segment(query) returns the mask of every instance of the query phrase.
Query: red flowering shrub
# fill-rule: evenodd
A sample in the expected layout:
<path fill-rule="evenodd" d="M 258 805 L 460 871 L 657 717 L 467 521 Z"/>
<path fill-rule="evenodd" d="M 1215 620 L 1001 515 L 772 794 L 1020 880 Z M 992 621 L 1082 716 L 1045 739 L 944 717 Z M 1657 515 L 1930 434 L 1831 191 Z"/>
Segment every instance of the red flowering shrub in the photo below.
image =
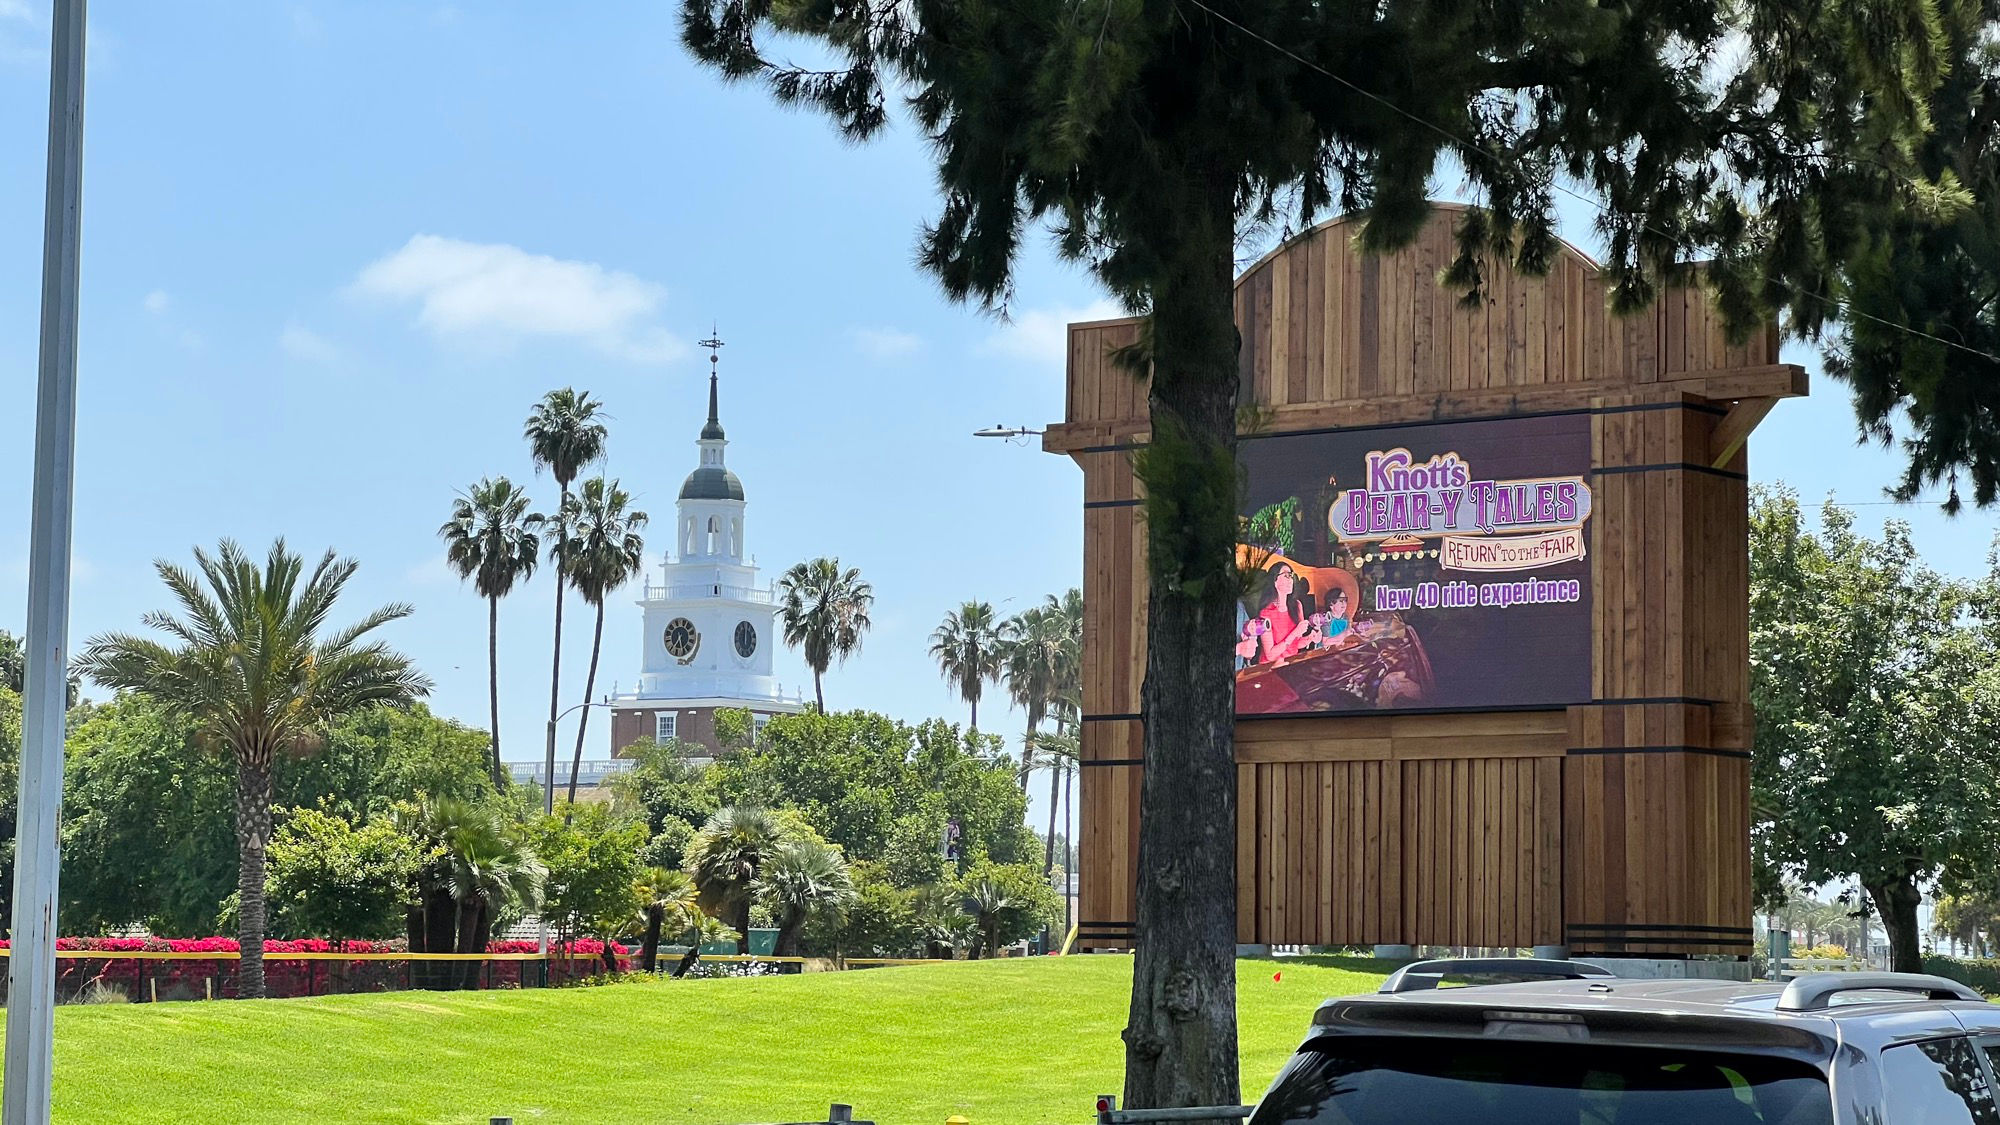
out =
<path fill-rule="evenodd" d="M 223 997 L 234 995 L 235 964 L 240 947 L 236 939 L 221 936 L 190 939 L 130 938 L 58 938 L 59 951 L 103 953 L 107 956 L 66 958 L 59 960 L 58 997 L 72 998 L 93 982 L 119 989 L 136 1000 Z M 405 988 L 407 960 L 285 960 L 290 953 L 406 954 L 408 942 L 351 940 L 337 944 L 319 939 L 265 941 L 267 989 L 273 998 L 340 992 L 387 991 Z M 604 943 L 592 938 L 551 945 L 548 979 L 551 984 L 566 983 L 601 971 Z M 539 968 L 531 961 L 490 961 L 471 977 L 474 988 L 516 988 L 542 980 Z M 534 954 L 535 942 L 503 941 L 489 943 L 488 953 Z M 633 968 L 631 950 L 616 944 L 611 948 L 622 972 Z M 190 958 L 119 958 L 117 954 L 138 952 L 191 954 Z M 0 949 L 11 943 L 0 939 Z"/>

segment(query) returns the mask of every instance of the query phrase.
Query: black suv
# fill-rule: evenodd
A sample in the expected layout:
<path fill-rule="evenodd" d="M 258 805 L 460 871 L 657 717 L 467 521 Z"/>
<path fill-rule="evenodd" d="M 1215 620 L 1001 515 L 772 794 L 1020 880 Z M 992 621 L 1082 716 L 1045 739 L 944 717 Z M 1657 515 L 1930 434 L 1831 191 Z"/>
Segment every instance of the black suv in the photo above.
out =
<path fill-rule="evenodd" d="M 1881 973 L 1815 973 L 1782 984 L 1615 978 L 1599 967 L 1561 961 L 1465 960 L 1413 963 L 1390 977 L 1377 994 L 1329 1000 L 1317 1010 L 1311 1032 L 1250 1116 L 1249 1125 L 1998 1125 L 1995 1072 L 2000 1065 L 2000 1009 L 1963 985 L 1939 977 Z M 1438 988 L 1443 981 L 1514 977 L 1514 982 Z"/>

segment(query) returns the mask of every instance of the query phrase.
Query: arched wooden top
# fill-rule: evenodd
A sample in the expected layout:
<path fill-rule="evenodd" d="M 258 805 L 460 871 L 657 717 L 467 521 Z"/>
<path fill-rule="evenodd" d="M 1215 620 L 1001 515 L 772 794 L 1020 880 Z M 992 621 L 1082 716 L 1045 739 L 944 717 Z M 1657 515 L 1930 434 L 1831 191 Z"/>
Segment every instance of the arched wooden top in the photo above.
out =
<path fill-rule="evenodd" d="M 1474 308 L 1437 280 L 1455 253 L 1453 227 L 1462 206 L 1439 204 L 1419 238 L 1397 252 L 1370 256 L 1354 245 L 1354 218 L 1333 219 L 1283 243 L 1244 272 L 1236 282 L 1236 314 L 1242 337 L 1240 371 L 1245 401 L 1266 408 L 1266 419 L 1278 429 L 1485 416 L 1585 405 L 1600 395 L 1691 395 L 1719 401 L 1790 396 L 1806 391 L 1803 370 L 1779 365 L 1776 325 L 1732 345 L 1712 304 L 1697 287 L 1669 288 L 1644 312 L 1622 318 L 1609 312 L 1609 284 L 1592 258 L 1565 242 L 1547 276 L 1528 277 L 1497 261 L 1489 264 L 1487 293 Z M 1137 320 L 1126 318 L 1069 325 L 1067 418 L 1044 439 L 1050 451 L 1069 452 L 1142 433 L 1147 427 L 1145 384 L 1109 360 L 1110 351 L 1137 338 Z"/>

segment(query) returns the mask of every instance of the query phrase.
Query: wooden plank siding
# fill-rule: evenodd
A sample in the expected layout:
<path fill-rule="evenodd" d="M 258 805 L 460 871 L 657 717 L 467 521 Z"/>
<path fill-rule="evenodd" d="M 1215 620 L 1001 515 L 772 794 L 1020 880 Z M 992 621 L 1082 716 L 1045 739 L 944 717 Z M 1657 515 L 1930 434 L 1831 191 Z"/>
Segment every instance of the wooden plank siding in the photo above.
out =
<path fill-rule="evenodd" d="M 1471 308 L 1435 282 L 1451 252 L 1456 209 L 1441 206 L 1423 235 L 1403 251 L 1372 257 L 1356 248 L 1351 224 L 1337 220 L 1287 242 L 1237 280 L 1241 396 L 1259 433 L 1571 411 L 1591 414 L 1591 702 L 1563 710 L 1469 713 L 1392 713 L 1241 720 L 1236 737 L 1238 937 L 1243 944 L 1528 946 L 1566 944 L 1575 952 L 1661 956 L 1748 953 L 1750 903 L 1748 775 L 1747 464 L 1740 435 L 1716 432 L 1731 402 L 1804 394 L 1805 372 L 1779 362 L 1775 327 L 1733 341 L 1699 290 L 1668 290 L 1647 313 L 1613 317 L 1600 269 L 1566 246 L 1546 277 L 1527 277 L 1489 262 L 1490 293 Z M 1148 432 L 1145 379 L 1111 358 L 1139 335 L 1130 318 L 1070 325 L 1066 417 L 1043 440 L 1083 468 L 1085 641 L 1080 799 L 1080 947 L 1125 948 L 1134 936 L 1146 606 L 1144 527 L 1129 458 Z"/>

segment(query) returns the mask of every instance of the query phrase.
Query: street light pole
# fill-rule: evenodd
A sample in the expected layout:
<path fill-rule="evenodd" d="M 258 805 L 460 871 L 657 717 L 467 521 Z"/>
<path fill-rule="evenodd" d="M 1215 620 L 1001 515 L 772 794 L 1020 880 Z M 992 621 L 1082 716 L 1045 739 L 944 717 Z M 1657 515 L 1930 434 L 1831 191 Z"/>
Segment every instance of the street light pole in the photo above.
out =
<path fill-rule="evenodd" d="M 51 1117 L 57 878 L 60 858 L 58 834 L 69 665 L 67 647 L 72 526 L 86 0 L 55 0 L 52 15 L 52 47 L 39 369 L 30 546 L 22 750 L 19 775 L 15 876 L 3 1079 L 0 1083 L 0 1120 L 6 1125 L 47 1125 Z"/>
<path fill-rule="evenodd" d="M 611 707 L 607 699 L 601 702 L 586 701 L 567 708 L 548 721 L 546 732 L 544 787 L 544 816 L 553 816 L 553 793 L 555 785 L 556 740 L 558 721 L 572 712 L 589 707 Z M 549 931 L 546 919 L 538 916 L 538 935 L 537 948 L 546 974 L 547 967 Z"/>

